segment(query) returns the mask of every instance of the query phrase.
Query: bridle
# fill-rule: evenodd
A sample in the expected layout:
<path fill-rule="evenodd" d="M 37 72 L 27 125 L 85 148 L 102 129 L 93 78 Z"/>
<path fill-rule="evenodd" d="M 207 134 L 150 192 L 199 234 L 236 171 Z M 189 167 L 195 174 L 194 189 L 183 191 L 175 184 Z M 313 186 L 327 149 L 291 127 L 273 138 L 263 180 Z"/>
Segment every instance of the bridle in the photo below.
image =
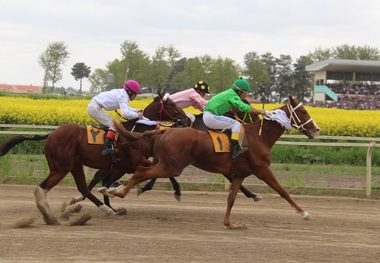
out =
<path fill-rule="evenodd" d="M 169 118 L 170 121 L 175 122 L 180 122 L 181 124 L 182 125 L 187 126 L 186 123 L 182 123 L 185 121 L 180 120 L 179 121 L 177 117 L 173 117 L 165 108 L 165 106 L 164 104 L 168 98 L 170 94 L 168 93 L 166 93 L 163 97 L 159 96 L 159 101 L 161 105 L 159 111 L 159 118 L 160 119 L 156 120 L 161 122 L 165 120 L 163 120 L 163 115 L 166 114 Z M 116 110 L 115 111 L 116 113 L 119 117 L 124 119 L 128 121 L 130 119 L 126 118 Z"/>
<path fill-rule="evenodd" d="M 290 102 L 291 101 L 288 101 L 287 105 L 288 111 L 289 109 L 291 123 L 294 128 L 301 132 L 304 131 L 311 133 L 312 132 L 311 130 L 304 127 L 306 125 L 311 122 L 315 125 L 314 126 L 318 128 L 318 127 L 315 123 L 311 117 L 306 121 L 303 124 L 302 122 L 298 116 L 296 110 L 298 108 L 302 106 L 302 103 L 300 103 L 295 107 L 292 106 Z"/>
<path fill-rule="evenodd" d="M 183 120 L 179 119 L 176 117 L 174 117 L 170 114 L 169 114 L 167 110 L 166 110 L 164 105 L 167 100 L 168 99 L 170 94 L 168 93 L 166 93 L 161 99 L 161 96 L 159 97 L 161 105 L 159 112 L 159 121 L 162 121 L 163 114 L 166 114 L 169 118 L 171 121 L 175 122 L 179 122 L 182 124 L 180 125 L 188 126 L 184 122 Z"/>

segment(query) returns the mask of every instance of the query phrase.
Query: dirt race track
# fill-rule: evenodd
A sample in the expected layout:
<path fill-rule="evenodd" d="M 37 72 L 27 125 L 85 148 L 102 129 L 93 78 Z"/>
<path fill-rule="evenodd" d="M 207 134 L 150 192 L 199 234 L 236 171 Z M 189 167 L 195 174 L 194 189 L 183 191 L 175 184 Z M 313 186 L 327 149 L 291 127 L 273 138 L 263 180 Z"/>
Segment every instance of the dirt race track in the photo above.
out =
<path fill-rule="evenodd" d="M 141 262 L 224 262 L 376 262 L 380 262 L 380 201 L 352 198 L 293 196 L 297 203 L 312 215 L 312 221 L 304 221 L 288 204 L 277 195 L 263 194 L 264 199 L 259 202 L 253 202 L 239 194 L 232 212 L 232 221 L 246 225 L 247 229 L 227 230 L 222 223 L 226 204 L 227 192 L 212 193 L 183 191 L 182 201 L 176 202 L 171 191 L 152 191 L 137 197 L 134 189 L 125 199 L 112 199 L 114 207 L 123 207 L 127 209 L 127 215 L 109 217 L 87 200 L 83 201 L 80 214 L 88 213 L 93 217 L 83 226 L 69 226 L 67 221 L 58 226 L 46 225 L 36 208 L 33 193 L 35 186 L 0 185 L 0 262 Z M 53 209 L 58 209 L 63 202 L 68 202 L 72 196 L 78 195 L 77 189 L 70 187 L 56 187 L 49 193 L 48 198 Z M 23 228 L 16 227 L 20 221 L 35 219 L 29 227 Z M 79 215 L 73 214 L 70 219 Z"/>

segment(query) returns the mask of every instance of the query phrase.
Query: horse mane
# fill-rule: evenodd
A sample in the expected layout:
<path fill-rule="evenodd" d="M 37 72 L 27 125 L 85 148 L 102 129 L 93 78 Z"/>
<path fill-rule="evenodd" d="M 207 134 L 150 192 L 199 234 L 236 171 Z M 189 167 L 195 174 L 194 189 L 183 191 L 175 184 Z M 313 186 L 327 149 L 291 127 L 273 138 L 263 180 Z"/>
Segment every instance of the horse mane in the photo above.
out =
<path fill-rule="evenodd" d="M 137 140 L 145 136 L 148 136 L 161 134 L 165 131 L 163 130 L 156 130 L 146 131 L 142 133 L 138 132 L 133 132 L 129 131 L 125 128 L 121 122 L 114 120 L 114 124 L 117 131 L 128 139 L 128 140 L 133 141 Z"/>

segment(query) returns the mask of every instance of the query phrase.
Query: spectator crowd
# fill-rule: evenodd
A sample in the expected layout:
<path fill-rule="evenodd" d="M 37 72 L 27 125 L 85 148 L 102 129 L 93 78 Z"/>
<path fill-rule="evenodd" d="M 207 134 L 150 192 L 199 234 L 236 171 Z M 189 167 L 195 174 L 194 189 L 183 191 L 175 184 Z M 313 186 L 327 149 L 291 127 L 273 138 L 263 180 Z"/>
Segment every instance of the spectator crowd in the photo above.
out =
<path fill-rule="evenodd" d="M 318 107 L 323 107 L 345 109 L 373 110 L 380 110 L 380 85 L 354 84 L 341 84 L 326 84 L 332 91 L 336 93 L 338 97 L 338 101 L 329 101 L 323 102 L 319 101 L 315 102 L 313 106 Z"/>

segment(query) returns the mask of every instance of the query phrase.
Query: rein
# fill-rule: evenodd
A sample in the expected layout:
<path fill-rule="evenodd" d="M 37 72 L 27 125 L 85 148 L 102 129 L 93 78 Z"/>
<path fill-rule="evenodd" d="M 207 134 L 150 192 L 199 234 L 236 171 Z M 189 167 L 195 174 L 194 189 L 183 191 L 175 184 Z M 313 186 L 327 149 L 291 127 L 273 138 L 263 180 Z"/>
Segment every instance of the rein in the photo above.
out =
<path fill-rule="evenodd" d="M 129 119 L 126 118 L 116 110 L 114 110 L 119 117 L 128 121 Z"/>
<path fill-rule="evenodd" d="M 176 120 L 176 118 L 171 115 L 165 108 L 164 104 L 167 99 L 168 99 L 169 95 L 169 93 L 167 93 L 162 97 L 164 98 L 160 98 L 160 102 L 161 106 L 158 112 L 159 112 L 159 118 L 160 119 L 156 120 L 162 122 L 163 120 L 163 114 L 166 114 L 169 118 L 171 121 L 175 122 Z M 118 110 L 115 110 L 116 114 L 121 118 L 128 121 L 131 119 L 125 118 L 120 112 L 119 114 Z M 133 132 L 136 126 L 136 123 L 131 130 Z"/>
<path fill-rule="evenodd" d="M 159 111 L 160 115 L 160 117 L 159 121 L 162 121 L 163 112 L 164 113 L 168 116 L 169 116 L 170 120 L 174 121 L 175 119 L 172 115 L 168 113 L 164 106 L 164 102 L 165 102 L 167 98 L 164 97 L 163 99 L 160 99 L 161 107 Z"/>

